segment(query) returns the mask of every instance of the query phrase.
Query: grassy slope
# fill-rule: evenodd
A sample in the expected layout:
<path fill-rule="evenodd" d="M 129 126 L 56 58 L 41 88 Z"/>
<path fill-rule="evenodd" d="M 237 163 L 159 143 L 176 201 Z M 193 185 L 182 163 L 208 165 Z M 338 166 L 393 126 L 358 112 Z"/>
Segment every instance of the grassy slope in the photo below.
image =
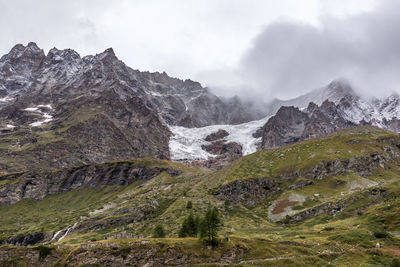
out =
<path fill-rule="evenodd" d="M 218 206 L 224 219 L 224 225 L 220 234 L 229 234 L 231 240 L 227 245 L 242 244 L 250 249 L 242 260 L 260 259 L 256 262 L 245 261 L 240 264 L 245 266 L 255 264 L 259 266 L 271 264 L 282 266 L 293 264 L 302 265 L 324 265 L 324 264 L 353 266 L 372 264 L 383 266 L 390 263 L 394 257 L 393 252 L 388 248 L 400 248 L 400 240 L 394 235 L 400 232 L 400 179 L 398 162 L 391 163 L 390 169 L 378 169 L 373 175 L 365 178 L 378 184 L 374 187 L 385 188 L 390 196 L 383 204 L 362 195 L 366 189 L 350 191 L 348 182 L 362 182 L 362 178 L 350 173 L 341 177 L 329 177 L 319 181 L 315 181 L 314 185 L 286 192 L 275 197 L 280 200 L 293 192 L 307 197 L 307 201 L 297 209 L 307 208 L 327 202 L 360 195 L 359 199 L 351 203 L 347 209 L 335 216 L 323 214 L 297 224 L 284 225 L 272 223 L 268 218 L 267 208 L 272 202 L 266 202 L 252 209 L 239 205 L 228 205 L 209 194 L 213 190 L 234 180 L 261 177 L 272 177 L 282 174 L 287 174 L 306 167 L 314 165 L 323 160 L 348 159 L 355 156 L 365 156 L 372 152 L 384 153 L 381 139 L 396 138 L 396 134 L 370 127 L 358 127 L 341 131 L 323 138 L 295 144 L 271 151 L 261 151 L 239 159 L 231 165 L 217 172 L 204 171 L 185 167 L 177 163 L 163 162 L 144 159 L 149 164 L 166 164 L 182 170 L 182 176 L 172 177 L 165 173 L 143 184 L 136 184 L 126 187 L 110 187 L 99 190 L 82 190 L 50 196 L 39 202 L 25 200 L 13 205 L 0 207 L 0 238 L 13 234 L 44 230 L 48 232 L 64 229 L 90 212 L 110 203 L 116 203 L 115 207 L 96 215 L 116 216 L 113 211 L 125 207 L 133 207 L 156 200 L 159 208 L 155 214 L 145 221 L 92 232 L 74 232 L 61 241 L 64 244 L 78 244 L 91 240 L 100 240 L 113 233 L 126 232 L 149 237 L 155 224 L 160 222 L 165 226 L 169 238 L 162 242 L 171 242 L 177 246 L 181 246 L 183 239 L 176 239 L 180 224 L 190 211 L 186 208 L 187 201 L 193 201 L 192 211 L 196 214 L 202 214 L 209 203 Z M 386 238 L 375 238 L 373 232 L 388 232 L 393 234 Z M 342 180 L 346 183 L 338 187 L 333 186 L 336 180 Z M 379 251 L 374 248 L 377 241 L 384 245 Z M 284 258 L 274 260 L 270 258 L 284 255 Z M 304 255 L 291 259 L 290 255 Z M 112 242 L 129 242 L 123 240 Z M 320 196 L 314 197 L 317 192 Z"/>

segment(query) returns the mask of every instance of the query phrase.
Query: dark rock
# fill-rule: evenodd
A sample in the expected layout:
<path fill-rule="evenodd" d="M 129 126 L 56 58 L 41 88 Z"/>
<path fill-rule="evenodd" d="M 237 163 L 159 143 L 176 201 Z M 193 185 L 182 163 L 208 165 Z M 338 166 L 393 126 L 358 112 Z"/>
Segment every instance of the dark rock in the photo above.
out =
<path fill-rule="evenodd" d="M 225 143 L 225 141 L 216 141 L 208 145 L 202 145 L 202 149 L 212 154 L 219 155 L 226 154 L 226 153 L 234 155 L 242 155 L 242 147 L 240 144 L 233 142 Z"/>
<path fill-rule="evenodd" d="M 289 144 L 300 141 L 307 140 L 325 135 L 339 129 L 355 126 L 354 124 L 343 118 L 334 102 L 324 101 L 320 107 L 311 102 L 305 111 L 301 111 L 295 107 L 281 107 L 275 115 L 269 119 L 262 129 L 257 131 L 254 136 L 257 137 L 262 137 L 261 148 L 264 149 L 273 148 Z"/>
<path fill-rule="evenodd" d="M 227 200 L 231 202 L 236 204 L 241 203 L 249 207 L 253 207 L 260 204 L 262 202 L 268 197 L 270 197 L 280 192 L 280 184 L 277 180 L 270 178 L 253 178 L 255 179 L 236 180 L 228 184 L 223 186 L 212 194 L 217 198 L 223 200 Z"/>
<path fill-rule="evenodd" d="M 147 205 L 149 204 L 136 207 L 131 209 L 131 213 L 126 215 L 118 216 L 112 216 L 104 218 L 100 216 L 101 217 L 94 217 L 77 224 L 71 232 L 82 231 L 98 231 L 103 229 L 125 225 L 132 223 L 141 222 L 147 219 L 149 219 L 152 214 L 156 211 L 157 207 L 153 205 Z"/>
<path fill-rule="evenodd" d="M 313 185 L 314 183 L 313 181 L 307 180 L 302 180 L 300 181 L 299 181 L 289 186 L 288 185 L 288 189 L 294 190 L 295 189 L 304 188 L 302 187 Z"/>
<path fill-rule="evenodd" d="M 162 172 L 166 172 L 173 176 L 179 175 L 181 171 L 167 167 L 148 167 L 128 161 L 122 162 L 107 163 L 96 165 L 86 165 L 78 167 L 59 170 L 55 172 L 48 172 L 36 173 L 32 172 L 15 174 L 13 176 L 7 175 L 0 178 L 0 180 L 15 180 L 16 182 L 4 184 L 0 186 L 0 204 L 13 204 L 24 198 L 39 200 L 50 194 L 55 194 L 83 188 L 101 188 L 107 186 L 119 185 L 124 186 L 130 185 L 134 182 L 142 182 L 154 178 Z"/>
<path fill-rule="evenodd" d="M 205 138 L 204 140 L 210 142 L 211 142 L 222 139 L 225 137 L 226 137 L 230 134 L 228 132 L 222 129 L 221 129 L 216 132 L 212 133 Z"/>
<path fill-rule="evenodd" d="M 9 238 L 3 241 L 3 244 L 8 244 L 12 245 L 23 246 L 34 245 L 41 242 L 45 239 L 45 234 L 43 233 L 38 232 L 34 232 L 26 235 L 20 235 L 12 237 Z"/>
<path fill-rule="evenodd" d="M 295 214 L 295 215 L 286 218 L 285 221 L 293 223 L 298 222 L 323 214 L 335 215 L 343 211 L 354 202 L 362 198 L 374 198 L 375 203 L 379 203 L 384 202 L 387 198 L 386 190 L 377 188 L 367 190 L 358 195 L 352 196 L 346 199 L 335 202 L 330 202 L 324 203 L 320 205 Z"/>

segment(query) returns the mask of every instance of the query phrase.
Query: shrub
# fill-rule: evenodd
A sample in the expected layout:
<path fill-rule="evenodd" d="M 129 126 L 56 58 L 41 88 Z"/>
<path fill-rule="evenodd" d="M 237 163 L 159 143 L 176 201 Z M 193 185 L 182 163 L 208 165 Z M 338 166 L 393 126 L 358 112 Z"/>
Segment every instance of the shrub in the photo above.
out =
<path fill-rule="evenodd" d="M 398 259 L 393 259 L 391 263 L 390 267 L 400 267 L 400 260 Z"/>
<path fill-rule="evenodd" d="M 389 236 L 389 234 L 384 230 L 380 230 L 382 231 L 376 231 L 373 233 L 374 237 L 379 238 L 388 238 Z"/>
<path fill-rule="evenodd" d="M 164 238 L 166 235 L 165 231 L 162 225 L 158 224 L 157 224 L 154 229 L 153 232 L 153 237 L 156 238 Z"/>
<path fill-rule="evenodd" d="M 51 254 L 52 250 L 54 250 L 54 248 L 41 245 L 32 249 L 39 251 L 39 258 L 42 260 L 46 258 L 47 256 Z"/>

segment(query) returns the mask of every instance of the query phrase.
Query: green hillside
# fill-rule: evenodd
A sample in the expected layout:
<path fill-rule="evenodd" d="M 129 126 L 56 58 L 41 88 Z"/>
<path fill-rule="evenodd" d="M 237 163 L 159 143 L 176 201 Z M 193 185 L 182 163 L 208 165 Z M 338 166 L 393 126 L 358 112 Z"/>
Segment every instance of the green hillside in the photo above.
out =
<path fill-rule="evenodd" d="M 175 265 L 184 263 L 210 266 L 222 260 L 229 266 L 297 266 L 386 266 L 395 264 L 400 255 L 400 135 L 373 127 L 356 127 L 339 131 L 325 137 L 287 146 L 274 150 L 260 151 L 240 159 L 218 171 L 205 170 L 167 161 L 148 159 L 132 161 L 128 164 L 142 166 L 148 169 L 166 168 L 177 171 L 164 171 L 148 180 L 137 179 L 128 185 L 109 185 L 99 188 L 85 186 L 60 193 L 47 195 L 42 199 L 24 199 L 12 205 L 0 204 L 0 240 L 35 232 L 46 233 L 44 245 L 52 249 L 40 260 L 49 266 L 77 265 L 90 264 L 89 257 L 101 259 L 103 254 L 122 264 L 152 259 L 155 264 Z M 222 218 L 223 225 L 219 233 L 222 244 L 211 251 L 196 238 L 177 238 L 182 222 L 191 213 L 202 216 L 210 204 L 217 207 Z M 29 266 L 26 254 L 39 253 L 46 247 L 37 248 L 37 244 L 29 247 L 16 247 L 5 244 L 0 250 L 0 265 L 11 266 L 16 264 Z M 0 177 L 0 187 L 21 182 L 28 174 Z M 167 236 L 162 239 L 151 238 L 153 229 L 158 223 L 164 226 Z M 127 165 L 127 160 L 107 163 L 108 174 Z M 60 241 L 56 238 L 51 240 L 54 234 L 70 227 L 71 231 Z M 3 258 L 6 253 L 13 256 L 12 260 Z M 190 200 L 192 207 L 187 207 Z"/>

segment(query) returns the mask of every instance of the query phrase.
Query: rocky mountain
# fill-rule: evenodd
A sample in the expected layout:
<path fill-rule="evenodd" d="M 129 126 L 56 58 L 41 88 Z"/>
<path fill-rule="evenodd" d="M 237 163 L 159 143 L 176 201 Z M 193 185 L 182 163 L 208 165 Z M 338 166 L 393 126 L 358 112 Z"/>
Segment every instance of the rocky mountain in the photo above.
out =
<path fill-rule="evenodd" d="M 343 117 L 343 118 L 356 124 L 365 123 L 398 132 L 400 131 L 397 127 L 398 123 L 396 119 L 400 118 L 400 108 L 398 104 L 400 103 L 400 97 L 396 92 L 390 95 L 379 99 L 377 98 L 365 97 L 356 92 L 346 80 L 341 79 L 333 81 L 326 86 L 312 91 L 306 94 L 293 99 L 283 101 L 275 99 L 270 105 L 270 111 L 274 114 L 283 106 L 293 106 L 304 110 L 312 102 L 320 106 L 324 101 L 328 100 L 336 105 L 338 111 Z"/>
<path fill-rule="evenodd" d="M 263 108 L 266 115 L 263 119 L 236 125 L 216 125 L 198 128 L 170 127 L 173 134 L 170 144 L 172 159 L 181 160 L 211 159 L 213 156 L 200 147 L 208 147 L 213 145 L 206 138 L 208 134 L 222 129 L 230 134 L 225 138 L 225 143 L 234 142 L 242 146 L 244 155 L 253 153 L 259 149 L 264 149 L 281 146 L 299 141 L 306 140 L 322 136 L 337 130 L 357 125 L 371 125 L 396 132 L 400 132 L 399 124 L 400 112 L 400 97 L 396 93 L 381 99 L 363 97 L 353 90 L 350 84 L 343 80 L 336 80 L 324 87 L 313 91 L 305 95 L 287 101 L 275 100 Z"/>
<path fill-rule="evenodd" d="M 28 168 L 56 168 L 108 161 L 145 157 L 170 158 L 169 141 L 171 133 L 167 125 L 180 125 L 191 127 L 225 123 L 236 123 L 252 120 L 261 115 L 250 108 L 245 108 L 245 103 L 236 98 L 222 100 L 194 81 L 171 78 L 165 73 L 142 72 L 130 68 L 117 58 L 112 49 L 108 49 L 98 55 L 82 57 L 72 49 L 59 50 L 53 47 L 47 54 L 34 43 L 30 43 L 26 46 L 18 44 L 7 54 L 0 58 L 0 134 L 2 154 L 0 158 L 0 170 L 8 171 L 19 171 Z"/>
<path fill-rule="evenodd" d="M 398 127 L 400 116 L 399 96 L 395 94 L 383 99 L 365 99 L 355 93 L 349 84 L 342 81 L 334 81 L 322 90 L 320 89 L 311 93 L 286 102 L 291 103 L 296 106 L 284 106 L 279 109 L 275 115 L 271 117 L 263 127 L 255 133 L 255 137 L 262 137 L 261 144 L 262 149 L 270 148 L 310 139 L 322 136 L 337 130 L 357 125 L 373 125 L 396 132 L 400 132 Z M 298 108 L 303 106 L 305 101 L 314 100 L 316 103 L 310 101 L 306 108 Z M 326 99 L 318 106 L 317 104 Z"/>
<path fill-rule="evenodd" d="M 255 114 L 251 108 L 246 107 L 246 103 L 237 98 L 225 99 L 220 99 L 198 83 L 191 80 L 182 80 L 170 77 L 165 73 L 157 73 L 143 72 L 129 68 L 115 56 L 112 48 L 94 56 L 88 56 L 81 58 L 78 53 L 70 49 L 60 50 L 53 48 L 47 54 L 34 43 L 29 43 L 26 47 L 22 45 L 17 45 L 7 54 L 0 59 L 0 90 L 1 102 L 3 106 L 16 98 L 26 95 L 30 98 L 35 97 L 40 97 L 41 101 L 56 102 L 63 98 L 96 93 L 112 86 L 114 91 L 123 99 L 134 96 L 140 98 L 149 109 L 158 114 L 167 125 L 177 125 L 189 127 L 198 127 L 215 124 L 235 124 L 252 120 L 261 114 Z"/>

